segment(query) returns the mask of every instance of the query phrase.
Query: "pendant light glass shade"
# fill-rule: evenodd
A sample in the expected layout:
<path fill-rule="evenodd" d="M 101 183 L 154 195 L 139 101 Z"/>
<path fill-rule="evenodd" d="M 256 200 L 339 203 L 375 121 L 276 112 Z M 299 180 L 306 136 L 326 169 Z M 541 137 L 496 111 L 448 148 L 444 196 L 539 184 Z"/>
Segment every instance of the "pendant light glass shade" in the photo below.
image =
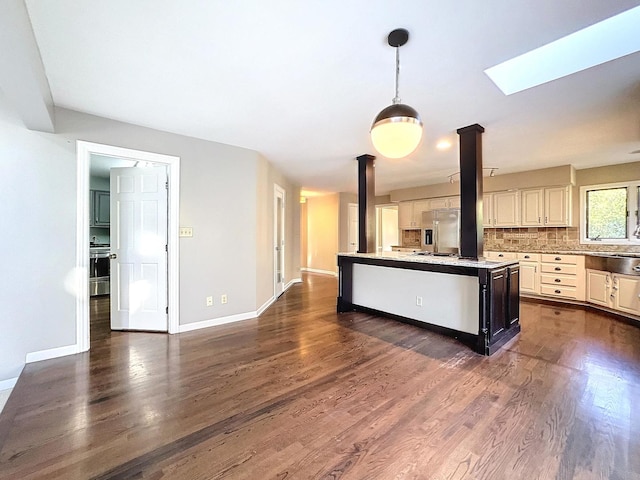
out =
<path fill-rule="evenodd" d="M 382 155 L 388 158 L 396 159 L 405 157 L 415 151 L 422 138 L 423 126 L 422 122 L 416 110 L 407 105 L 398 103 L 389 106 L 384 109 L 378 114 L 373 123 L 371 130 L 371 138 L 375 149 Z"/>
<path fill-rule="evenodd" d="M 399 74 L 400 70 L 399 47 L 407 43 L 409 36 L 408 30 L 403 29 L 396 29 L 388 35 L 388 44 L 396 49 L 395 96 L 392 104 L 381 111 L 375 118 L 370 131 L 372 142 L 376 150 L 385 157 L 395 159 L 405 157 L 413 152 L 418 146 L 422 138 L 423 124 L 416 110 L 408 105 L 401 103 L 399 95 Z"/>

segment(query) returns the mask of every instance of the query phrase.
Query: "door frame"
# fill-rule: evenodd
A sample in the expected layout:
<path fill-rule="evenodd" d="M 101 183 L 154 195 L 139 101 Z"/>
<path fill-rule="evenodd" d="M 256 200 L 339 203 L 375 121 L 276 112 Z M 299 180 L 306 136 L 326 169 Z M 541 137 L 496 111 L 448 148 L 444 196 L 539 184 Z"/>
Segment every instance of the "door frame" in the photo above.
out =
<path fill-rule="evenodd" d="M 284 189 L 278 185 L 274 183 L 274 238 L 273 242 L 274 268 L 273 276 L 274 288 L 274 298 L 277 299 L 285 290 L 285 250 L 286 246 L 285 235 L 286 230 L 285 226 L 286 220 L 286 193 Z M 284 245 L 278 245 L 278 200 L 279 196 L 282 200 L 281 214 L 282 214 L 281 230 L 280 234 Z M 277 282 L 278 262 L 278 256 L 276 247 L 282 247 L 280 252 L 281 264 L 281 282 Z M 277 287 L 278 283 L 282 283 L 282 291 L 278 292 Z"/>
<path fill-rule="evenodd" d="M 351 250 L 351 240 L 355 240 L 355 248 L 354 252 L 359 252 L 359 238 L 358 231 L 355 232 L 356 238 L 354 239 L 350 238 L 352 217 L 354 206 L 355 208 L 355 218 L 356 222 L 359 222 L 359 218 L 358 203 L 349 202 L 347 205 L 347 222 L 348 226 L 347 231 L 347 251 L 350 252 Z"/>
<path fill-rule="evenodd" d="M 150 162 L 167 165 L 168 185 L 168 254 L 167 258 L 168 290 L 168 334 L 179 333 L 179 215 L 180 157 L 161 154 L 78 140 L 77 145 L 77 207 L 76 240 L 76 341 L 79 353 L 89 350 L 90 344 L 89 279 L 89 222 L 90 160 L 91 154 L 96 154 L 127 159 L 129 160 Z"/>

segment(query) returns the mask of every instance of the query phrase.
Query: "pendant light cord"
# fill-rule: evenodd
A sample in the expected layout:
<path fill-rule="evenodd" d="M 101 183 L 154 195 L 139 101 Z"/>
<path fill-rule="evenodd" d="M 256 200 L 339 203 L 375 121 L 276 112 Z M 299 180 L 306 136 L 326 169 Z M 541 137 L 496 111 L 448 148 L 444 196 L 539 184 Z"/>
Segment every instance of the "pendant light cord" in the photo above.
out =
<path fill-rule="evenodd" d="M 397 104 L 401 103 L 401 100 L 399 96 L 399 76 L 400 70 L 399 51 L 399 47 L 396 47 L 396 61 L 395 84 L 395 96 L 393 99 L 393 104 Z"/>

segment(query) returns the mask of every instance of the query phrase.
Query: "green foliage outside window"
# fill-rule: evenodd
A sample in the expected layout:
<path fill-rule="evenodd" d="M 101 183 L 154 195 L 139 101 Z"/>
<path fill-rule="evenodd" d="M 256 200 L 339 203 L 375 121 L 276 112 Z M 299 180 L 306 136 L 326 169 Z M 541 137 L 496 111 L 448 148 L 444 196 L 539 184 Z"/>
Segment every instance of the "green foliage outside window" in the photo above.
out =
<path fill-rule="evenodd" d="M 591 239 L 625 239 L 627 235 L 627 187 L 604 189 L 587 191 L 587 237 Z"/>

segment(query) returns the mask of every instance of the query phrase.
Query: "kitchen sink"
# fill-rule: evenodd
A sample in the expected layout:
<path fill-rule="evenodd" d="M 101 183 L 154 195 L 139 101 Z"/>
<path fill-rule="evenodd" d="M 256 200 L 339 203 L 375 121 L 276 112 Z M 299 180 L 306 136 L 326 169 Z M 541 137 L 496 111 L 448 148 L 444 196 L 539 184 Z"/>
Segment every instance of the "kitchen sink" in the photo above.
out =
<path fill-rule="evenodd" d="M 588 269 L 631 275 L 640 275 L 640 258 L 616 254 L 590 254 L 585 257 L 585 267 Z"/>

